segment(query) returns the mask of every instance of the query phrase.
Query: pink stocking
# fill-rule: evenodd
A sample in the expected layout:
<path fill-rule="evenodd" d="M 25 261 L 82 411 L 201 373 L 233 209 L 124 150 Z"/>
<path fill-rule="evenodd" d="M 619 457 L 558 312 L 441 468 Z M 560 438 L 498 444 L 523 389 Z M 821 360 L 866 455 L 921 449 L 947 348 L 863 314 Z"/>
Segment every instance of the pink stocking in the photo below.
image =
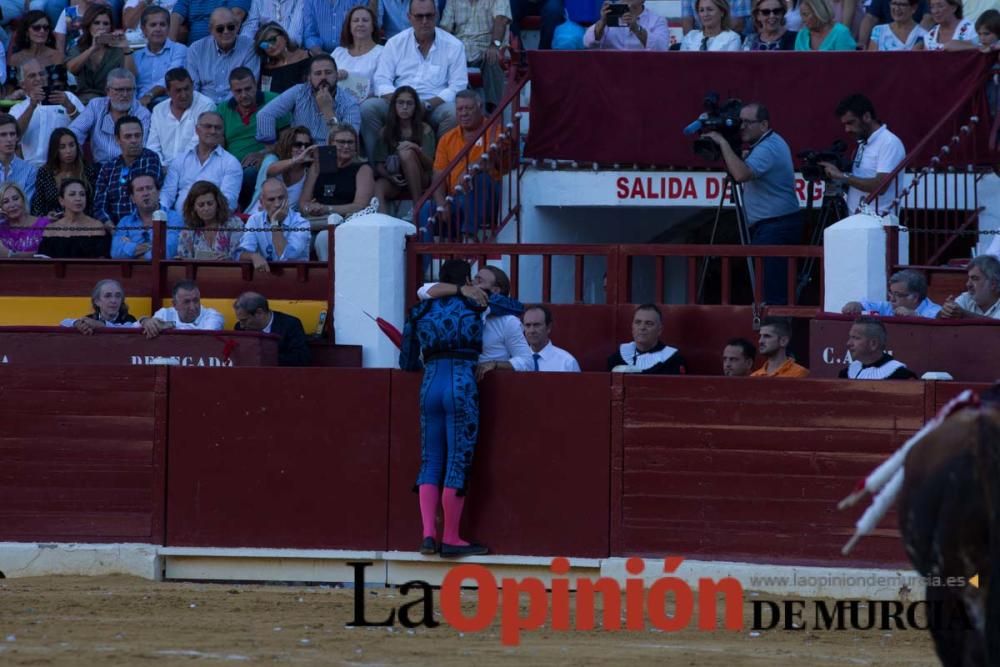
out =
<path fill-rule="evenodd" d="M 459 537 L 459 529 L 465 498 L 456 495 L 457 489 L 445 487 L 442 496 L 442 502 L 444 513 L 444 533 L 442 538 L 442 542 L 449 545 L 466 546 L 470 544 Z"/>
<path fill-rule="evenodd" d="M 423 530 L 423 537 L 431 537 L 436 539 L 436 525 L 437 509 L 439 502 L 440 494 L 440 490 L 437 485 L 429 484 L 421 484 L 418 489 L 419 491 L 419 501 Z"/>

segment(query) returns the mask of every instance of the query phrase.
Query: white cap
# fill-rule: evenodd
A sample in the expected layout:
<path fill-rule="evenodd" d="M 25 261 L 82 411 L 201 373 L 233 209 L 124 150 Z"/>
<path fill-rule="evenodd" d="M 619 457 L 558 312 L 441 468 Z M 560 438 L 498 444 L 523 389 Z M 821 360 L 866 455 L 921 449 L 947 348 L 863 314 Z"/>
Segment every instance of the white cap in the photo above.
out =
<path fill-rule="evenodd" d="M 950 381 L 954 379 L 950 373 L 939 371 L 929 371 L 924 373 L 921 377 L 922 380 L 931 380 Z"/>

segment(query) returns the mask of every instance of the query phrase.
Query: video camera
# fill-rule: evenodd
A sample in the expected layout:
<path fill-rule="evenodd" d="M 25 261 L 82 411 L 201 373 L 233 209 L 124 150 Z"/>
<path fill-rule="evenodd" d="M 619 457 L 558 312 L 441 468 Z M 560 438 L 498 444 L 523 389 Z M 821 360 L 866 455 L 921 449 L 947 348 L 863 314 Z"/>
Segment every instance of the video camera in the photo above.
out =
<path fill-rule="evenodd" d="M 683 130 L 685 135 L 692 135 L 698 133 L 702 135 L 694 141 L 693 148 L 695 154 L 709 161 L 717 161 L 721 159 L 721 150 L 715 142 L 703 136 L 706 132 L 715 131 L 722 135 L 734 150 L 738 150 L 742 142 L 740 135 L 741 122 L 739 114 L 743 104 L 741 100 L 736 98 L 730 98 L 725 103 L 720 105 L 720 97 L 718 93 L 711 91 L 704 97 L 703 104 L 704 112 Z"/>
<path fill-rule="evenodd" d="M 845 156 L 846 148 L 845 142 L 838 139 L 832 143 L 830 147 L 822 150 L 806 150 L 798 153 L 796 157 L 804 161 L 801 168 L 803 178 L 807 181 L 816 181 L 827 180 L 825 168 L 819 163 L 826 162 L 833 164 L 840 170 L 846 172 L 850 170 L 850 160 Z"/>

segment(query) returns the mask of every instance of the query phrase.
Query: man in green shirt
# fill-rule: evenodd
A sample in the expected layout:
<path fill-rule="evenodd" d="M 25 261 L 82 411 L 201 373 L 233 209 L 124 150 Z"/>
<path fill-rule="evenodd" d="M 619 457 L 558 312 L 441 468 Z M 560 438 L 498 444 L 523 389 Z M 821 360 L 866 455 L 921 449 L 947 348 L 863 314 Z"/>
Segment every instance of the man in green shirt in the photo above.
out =
<path fill-rule="evenodd" d="M 253 194 L 260 165 L 266 153 L 266 147 L 256 140 L 256 117 L 258 110 L 275 97 L 275 92 L 258 92 L 255 77 L 252 71 L 245 67 L 239 67 L 230 72 L 229 83 L 232 97 L 218 104 L 217 110 L 223 118 L 224 130 L 224 144 L 227 151 L 240 160 L 243 170 L 243 180 L 239 200 L 242 209 L 248 204 Z M 279 120 L 278 125 L 279 131 L 290 124 L 290 119 L 286 116 Z"/>

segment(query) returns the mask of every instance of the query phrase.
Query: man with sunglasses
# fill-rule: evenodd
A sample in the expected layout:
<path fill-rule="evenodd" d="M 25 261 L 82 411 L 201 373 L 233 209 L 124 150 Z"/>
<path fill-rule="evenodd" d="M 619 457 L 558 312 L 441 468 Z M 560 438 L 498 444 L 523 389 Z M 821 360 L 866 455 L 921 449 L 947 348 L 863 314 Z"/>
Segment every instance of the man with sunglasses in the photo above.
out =
<path fill-rule="evenodd" d="M 239 67 L 246 67 L 258 77 L 260 69 L 260 61 L 252 39 L 238 35 L 239 24 L 230 9 L 222 7 L 212 12 L 210 23 L 211 35 L 191 44 L 187 56 L 187 67 L 195 83 L 196 90 L 209 97 L 217 103 L 224 101 L 229 95 L 229 72 Z"/>
<path fill-rule="evenodd" d="M 250 7 L 250 0 L 177 0 L 171 10 L 170 39 L 185 44 L 192 45 L 197 41 L 207 37 L 213 29 L 211 25 L 211 16 L 216 8 L 229 8 L 233 15 L 239 32 L 239 26 L 246 17 Z"/>
<path fill-rule="evenodd" d="M 798 197 L 795 192 L 795 176 L 790 148 L 783 138 L 771 129 L 769 111 L 760 103 L 749 103 L 741 108 L 739 115 L 741 125 L 740 140 L 749 147 L 742 158 L 719 132 L 710 132 L 703 135 L 719 146 L 727 171 L 735 183 L 743 184 L 746 219 L 753 245 L 795 245 L 801 242 L 803 221 Z M 787 304 L 787 261 L 783 258 L 770 258 L 764 260 L 764 287 L 766 304 L 775 305 Z"/>
<path fill-rule="evenodd" d="M 163 181 L 163 167 L 158 156 L 152 151 L 143 147 L 143 127 L 138 118 L 126 115 L 118 119 L 115 125 L 115 133 L 120 149 L 120 155 L 102 165 L 95 184 L 94 201 L 94 217 L 104 222 L 117 225 L 122 218 L 132 213 L 135 209 L 130 189 L 130 182 L 134 174 L 143 174 L 152 176 L 158 187 Z"/>

